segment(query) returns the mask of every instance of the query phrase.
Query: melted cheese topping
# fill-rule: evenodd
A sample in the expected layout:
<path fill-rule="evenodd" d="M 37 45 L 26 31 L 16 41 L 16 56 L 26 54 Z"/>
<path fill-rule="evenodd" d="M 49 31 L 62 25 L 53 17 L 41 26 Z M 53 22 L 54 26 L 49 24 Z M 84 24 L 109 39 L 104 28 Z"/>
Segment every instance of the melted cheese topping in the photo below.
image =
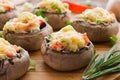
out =
<path fill-rule="evenodd" d="M 93 22 L 98 22 L 96 21 L 100 20 L 104 22 L 111 22 L 115 20 L 115 16 L 116 15 L 112 14 L 106 10 L 105 10 L 101 8 L 98 7 L 93 9 L 88 9 L 83 12 L 82 14 L 78 15 L 78 18 L 83 18 L 81 19 L 87 20 Z"/>
<path fill-rule="evenodd" d="M 40 24 L 39 20 L 43 20 L 43 18 L 41 17 L 36 17 L 38 16 L 31 14 L 33 13 L 28 12 L 24 12 L 17 17 L 19 18 L 13 18 L 15 19 L 11 20 L 5 24 L 3 30 L 5 31 L 9 31 L 7 30 L 12 31 L 16 33 L 27 33 L 27 31 L 32 31 L 30 30 L 38 31 L 40 30 L 39 26 L 40 28 Z"/>
<path fill-rule="evenodd" d="M 16 55 L 17 53 L 14 47 L 13 48 L 13 44 L 12 46 L 9 42 L 2 38 L 0 38 L 0 54 L 4 54 L 7 55 L 7 53 L 12 53 L 10 54 Z"/>
<path fill-rule="evenodd" d="M 8 0 L 0 0 L 0 12 L 5 12 L 10 10 L 14 8 L 14 4 L 13 4 Z"/>
<path fill-rule="evenodd" d="M 73 27 L 69 25 L 70 26 L 67 26 L 61 29 L 60 31 L 52 33 L 51 36 L 50 41 L 50 45 L 51 49 L 52 47 L 56 41 L 60 42 L 62 44 L 63 48 L 68 49 L 66 50 L 75 52 L 82 48 L 84 48 L 86 45 L 85 41 L 81 33 L 76 32 Z"/>
<path fill-rule="evenodd" d="M 69 8 L 69 5 L 67 3 L 63 3 L 59 0 L 44 0 L 38 4 L 38 7 L 42 9 L 45 9 L 46 11 L 47 12 L 60 13 L 66 12 L 70 12 L 68 8 Z"/>

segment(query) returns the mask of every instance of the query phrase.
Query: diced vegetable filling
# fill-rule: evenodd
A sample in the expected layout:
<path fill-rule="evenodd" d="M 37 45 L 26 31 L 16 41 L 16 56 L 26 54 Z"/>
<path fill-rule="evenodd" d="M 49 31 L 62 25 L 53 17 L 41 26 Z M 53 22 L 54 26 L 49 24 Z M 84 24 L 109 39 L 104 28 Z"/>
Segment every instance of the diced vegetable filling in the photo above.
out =
<path fill-rule="evenodd" d="M 60 30 L 60 31 L 52 33 L 48 38 L 49 38 L 50 42 L 49 43 L 49 47 L 52 48 L 52 49 L 57 51 L 66 50 L 70 51 L 75 52 L 82 48 L 83 48 L 88 45 L 89 41 L 90 42 L 86 34 L 87 33 L 83 34 L 76 32 L 72 26 L 69 25 L 65 27 Z"/>
<path fill-rule="evenodd" d="M 0 59 L 3 59 L 9 57 L 10 58 L 16 56 L 17 52 L 19 52 L 20 49 L 18 49 L 20 48 L 15 45 L 11 45 L 9 42 L 2 38 L 0 38 Z"/>
<path fill-rule="evenodd" d="M 19 18 L 13 18 L 15 19 L 11 20 L 5 24 L 4 28 L 2 29 L 5 31 L 12 31 L 16 33 L 24 33 L 33 32 L 40 31 L 40 25 L 41 27 L 42 23 L 44 23 L 44 22 L 43 18 L 39 16 L 38 18 L 36 15 L 35 15 L 29 12 L 25 12 L 21 13 L 18 17 Z"/>
<path fill-rule="evenodd" d="M 8 0 L 0 0 L 0 13 L 12 10 L 14 7 L 14 5 Z"/>
<path fill-rule="evenodd" d="M 67 3 L 63 3 L 59 0 L 44 0 L 38 4 L 38 8 L 43 9 L 47 12 L 58 13 L 69 12 L 69 8 L 68 10 L 69 6 Z"/>
<path fill-rule="evenodd" d="M 112 13 L 108 12 L 108 11 L 101 8 L 97 7 L 98 8 L 88 9 L 83 12 L 81 12 L 83 13 L 77 16 L 78 19 L 82 19 L 86 21 L 95 22 L 98 24 L 100 24 L 104 22 L 109 23 L 109 22 L 113 22 L 115 19 L 115 15 Z"/>

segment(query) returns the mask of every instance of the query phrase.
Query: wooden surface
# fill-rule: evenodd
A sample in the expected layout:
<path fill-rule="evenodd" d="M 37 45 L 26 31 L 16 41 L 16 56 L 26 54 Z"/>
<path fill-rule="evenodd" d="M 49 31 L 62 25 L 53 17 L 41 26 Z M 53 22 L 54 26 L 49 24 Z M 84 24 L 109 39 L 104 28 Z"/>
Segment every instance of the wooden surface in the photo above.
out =
<path fill-rule="evenodd" d="M 82 73 L 84 69 L 74 71 L 70 72 L 59 72 L 52 69 L 44 63 L 44 61 L 41 55 L 40 51 L 35 51 L 37 52 L 30 53 L 31 60 L 32 59 L 33 59 L 37 61 L 37 65 L 35 70 L 34 71 L 30 71 L 28 72 L 21 78 L 18 80 L 80 80 L 81 76 Z M 101 43 L 97 44 L 93 44 L 95 45 L 95 49 L 96 49 L 98 53 L 100 53 L 104 51 L 104 52 L 109 50 L 111 47 L 110 43 Z M 120 78 L 116 79 L 114 78 L 117 78 L 120 74 L 120 73 L 116 73 L 114 74 L 106 75 L 97 79 L 98 80 L 120 80 Z"/>
<path fill-rule="evenodd" d="M 35 70 L 29 71 L 22 77 L 18 80 L 79 80 L 81 79 L 81 75 L 84 70 L 84 69 L 74 71 L 70 72 L 59 72 L 52 69 L 44 63 L 44 61 L 41 55 L 40 50 L 35 52 L 30 53 L 30 58 L 36 60 L 37 62 L 37 64 Z M 108 51 L 111 47 L 111 44 L 108 42 L 106 43 L 93 44 L 95 45 L 95 49 L 96 49 L 98 53 L 100 53 L 104 51 Z M 98 80 L 120 80 L 120 76 L 119 78 L 120 73 L 113 73 L 115 74 L 111 74 L 103 76 L 97 79 Z M 105 7 L 107 0 L 93 0 L 94 4 L 92 5 L 99 6 Z M 85 3 L 84 0 L 72 0 L 78 3 Z M 20 0 L 21 2 L 19 3 L 19 1 L 17 0 L 13 0 L 17 5 L 19 4 L 21 4 L 22 1 L 22 0 Z M 27 0 L 34 3 L 37 3 L 35 2 L 39 1 L 41 0 L 35 0 L 37 1 L 34 0 Z M 120 43 L 120 40 L 117 42 Z M 24 0 L 23 1 L 26 1 Z M 81 1 L 83 2 L 80 2 Z"/>

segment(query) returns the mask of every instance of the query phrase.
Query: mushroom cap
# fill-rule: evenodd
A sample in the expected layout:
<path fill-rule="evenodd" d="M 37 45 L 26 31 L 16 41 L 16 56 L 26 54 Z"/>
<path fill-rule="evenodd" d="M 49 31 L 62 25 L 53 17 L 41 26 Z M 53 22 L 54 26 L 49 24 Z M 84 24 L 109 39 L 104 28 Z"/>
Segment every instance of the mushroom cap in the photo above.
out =
<path fill-rule="evenodd" d="M 74 52 L 67 52 L 69 51 L 62 53 L 64 52 L 61 52 L 55 51 L 51 49 L 48 47 L 46 42 L 45 41 L 42 45 L 41 52 L 43 56 L 43 58 L 46 64 L 52 68 L 59 71 L 70 71 L 82 68 L 83 67 L 87 66 L 87 65 L 91 59 L 94 54 L 94 50 L 93 45 L 91 42 L 88 46 L 88 48 L 84 48 L 79 50 L 80 51 Z"/>
<path fill-rule="evenodd" d="M 18 57 L 17 56 L 9 59 L 0 60 L 0 80 L 15 80 L 22 76 L 27 72 L 29 65 L 29 56 L 27 51 L 25 51 L 22 47 L 20 50 L 20 53 L 16 53 L 21 55 Z M 12 60 L 12 63 L 10 63 L 10 60 Z"/>
<path fill-rule="evenodd" d="M 76 20 L 77 21 L 73 21 L 73 26 L 75 30 L 79 32 L 84 33 L 86 32 L 89 38 L 92 42 L 100 42 L 109 41 L 110 40 L 110 36 L 113 35 L 117 35 L 118 31 L 119 31 L 119 27 L 117 22 L 115 19 L 115 22 L 113 22 L 107 25 L 99 24 L 92 24 L 89 22 L 82 21 Z"/>
<path fill-rule="evenodd" d="M 1 13 L 0 14 L 0 30 L 2 30 L 6 22 L 13 18 L 17 17 L 18 15 L 17 11 L 15 10 L 17 9 L 13 9 L 13 10 Z"/>
<path fill-rule="evenodd" d="M 16 33 L 8 31 L 9 32 L 4 32 L 5 38 L 12 44 L 14 44 L 22 47 L 28 51 L 30 51 L 37 50 L 41 48 L 41 45 L 44 40 L 44 37 L 49 35 L 49 34 L 53 32 L 52 27 L 46 23 L 46 26 L 39 31 L 38 32 L 28 33 Z"/>

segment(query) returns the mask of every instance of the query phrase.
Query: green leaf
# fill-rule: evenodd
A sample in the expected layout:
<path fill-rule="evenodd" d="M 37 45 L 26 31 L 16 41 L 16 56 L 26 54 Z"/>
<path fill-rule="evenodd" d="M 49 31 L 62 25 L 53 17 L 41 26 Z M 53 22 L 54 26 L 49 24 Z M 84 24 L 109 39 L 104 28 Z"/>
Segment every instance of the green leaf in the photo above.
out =
<path fill-rule="evenodd" d="M 31 59 L 30 58 L 30 62 L 28 70 L 35 70 L 36 66 L 36 61 Z"/>
<path fill-rule="evenodd" d="M 71 21 L 67 21 L 66 24 L 67 25 L 72 25 L 72 22 Z"/>
<path fill-rule="evenodd" d="M 44 9 L 38 9 L 35 14 L 38 16 L 46 17 L 44 15 L 44 13 L 47 11 Z"/>
<path fill-rule="evenodd" d="M 115 45 L 116 44 L 118 39 L 117 38 L 115 35 L 111 35 L 110 38 L 112 46 L 113 45 Z"/>

